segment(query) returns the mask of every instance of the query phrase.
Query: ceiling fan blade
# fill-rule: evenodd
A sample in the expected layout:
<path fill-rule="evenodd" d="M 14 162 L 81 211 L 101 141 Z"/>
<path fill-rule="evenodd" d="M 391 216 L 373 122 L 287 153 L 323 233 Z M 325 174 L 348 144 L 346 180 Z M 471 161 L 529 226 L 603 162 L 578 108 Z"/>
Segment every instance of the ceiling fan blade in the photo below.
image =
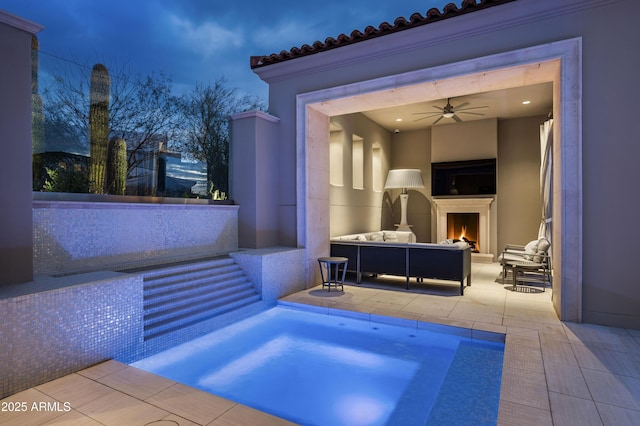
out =
<path fill-rule="evenodd" d="M 412 113 L 412 115 L 423 115 L 428 114 L 428 117 L 432 117 L 434 116 L 441 115 L 441 113 L 425 112 L 418 112 L 416 113 Z"/>
<path fill-rule="evenodd" d="M 455 113 L 458 114 L 465 114 L 474 115 L 483 116 L 486 114 L 480 113 L 472 112 L 460 111 L 459 111 Z"/>
<path fill-rule="evenodd" d="M 457 115 L 453 115 L 452 118 L 454 120 L 457 122 L 461 122 L 462 121 Z"/>
<path fill-rule="evenodd" d="M 432 105 L 432 107 L 437 109 L 442 112 L 443 111 L 445 110 L 443 109 L 445 108 L 434 105 Z"/>
<path fill-rule="evenodd" d="M 442 121 L 443 116 L 441 116 L 431 124 L 433 124 L 433 125 L 437 124 L 441 119 Z"/>
<path fill-rule="evenodd" d="M 458 110 L 463 107 L 470 104 L 468 103 L 470 102 L 463 102 L 463 103 L 457 106 L 453 107 L 454 110 Z"/>
<path fill-rule="evenodd" d="M 414 119 L 413 121 L 415 122 L 418 121 L 435 117 L 436 116 L 441 116 L 441 114 L 436 114 L 434 115 L 426 116 Z"/>
<path fill-rule="evenodd" d="M 464 109 L 457 108 L 456 111 L 459 112 L 464 110 L 468 110 L 481 109 L 489 108 L 489 106 L 477 106 L 479 107 L 475 107 L 463 108 Z"/>

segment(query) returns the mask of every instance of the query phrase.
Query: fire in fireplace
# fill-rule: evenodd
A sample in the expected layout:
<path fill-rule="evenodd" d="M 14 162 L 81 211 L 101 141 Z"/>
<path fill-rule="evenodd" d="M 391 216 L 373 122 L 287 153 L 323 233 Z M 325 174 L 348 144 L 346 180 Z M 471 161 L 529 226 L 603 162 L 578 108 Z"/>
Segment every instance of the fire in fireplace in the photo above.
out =
<path fill-rule="evenodd" d="M 465 240 L 471 247 L 473 252 L 478 253 L 479 251 L 479 243 L 480 238 L 479 231 L 480 228 L 479 223 L 480 217 L 479 213 L 447 213 L 447 238 L 455 240 Z"/>

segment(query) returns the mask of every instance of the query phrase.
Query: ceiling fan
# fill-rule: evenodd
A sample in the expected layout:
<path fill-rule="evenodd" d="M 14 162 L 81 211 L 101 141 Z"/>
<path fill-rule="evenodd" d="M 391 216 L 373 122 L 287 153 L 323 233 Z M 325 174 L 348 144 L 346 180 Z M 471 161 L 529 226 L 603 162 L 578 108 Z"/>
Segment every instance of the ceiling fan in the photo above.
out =
<path fill-rule="evenodd" d="M 461 122 L 462 121 L 458 114 L 480 115 L 481 116 L 486 114 L 475 112 L 469 112 L 469 110 L 474 110 L 488 108 L 488 106 L 468 107 L 469 102 L 464 102 L 454 107 L 450 103 L 450 98 L 447 98 L 447 103 L 445 107 L 432 106 L 440 111 L 436 113 L 423 112 L 413 113 L 413 115 L 426 115 L 413 121 L 417 121 L 438 116 L 440 116 L 431 124 L 436 124 L 444 118 L 450 118 L 457 122 Z"/>

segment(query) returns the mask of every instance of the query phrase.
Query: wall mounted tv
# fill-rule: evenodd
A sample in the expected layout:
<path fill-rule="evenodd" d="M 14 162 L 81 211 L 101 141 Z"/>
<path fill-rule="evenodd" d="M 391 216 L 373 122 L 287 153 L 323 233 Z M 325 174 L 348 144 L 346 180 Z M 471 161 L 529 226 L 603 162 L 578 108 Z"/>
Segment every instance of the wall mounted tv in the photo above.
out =
<path fill-rule="evenodd" d="M 471 195 L 485 195 L 496 194 L 496 159 L 485 159 L 481 160 L 474 160 L 432 163 L 431 168 L 432 190 L 432 196 Z"/>

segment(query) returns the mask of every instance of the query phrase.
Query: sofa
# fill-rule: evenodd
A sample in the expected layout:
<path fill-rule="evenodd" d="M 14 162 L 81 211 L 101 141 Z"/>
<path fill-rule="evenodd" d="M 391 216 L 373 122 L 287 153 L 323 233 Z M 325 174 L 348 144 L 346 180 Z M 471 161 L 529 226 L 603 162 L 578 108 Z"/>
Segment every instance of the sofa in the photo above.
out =
<path fill-rule="evenodd" d="M 356 273 L 356 283 L 361 283 L 362 274 L 386 274 L 406 277 L 406 287 L 409 288 L 410 277 L 415 277 L 417 282 L 423 282 L 424 278 L 431 279 L 455 281 L 460 284 L 460 295 L 464 295 L 465 281 L 467 286 L 471 286 L 471 247 L 464 242 L 428 243 L 417 243 L 413 232 L 401 231 L 379 231 L 373 232 L 332 237 L 330 241 L 330 250 L 331 256 L 339 256 L 348 258 L 347 270 Z"/>

